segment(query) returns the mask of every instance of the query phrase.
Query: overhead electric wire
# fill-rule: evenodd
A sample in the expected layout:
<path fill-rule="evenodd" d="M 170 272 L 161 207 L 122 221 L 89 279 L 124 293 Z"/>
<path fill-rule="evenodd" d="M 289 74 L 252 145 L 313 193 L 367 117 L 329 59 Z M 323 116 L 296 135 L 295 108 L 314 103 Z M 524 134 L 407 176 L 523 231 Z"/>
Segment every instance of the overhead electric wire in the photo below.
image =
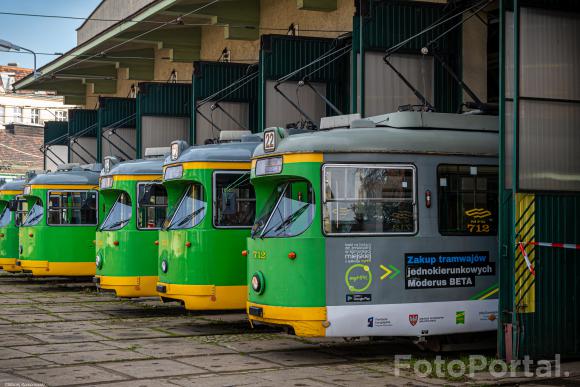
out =
<path fill-rule="evenodd" d="M 0 15 L 47 18 L 91 21 L 114 22 L 128 22 L 138 24 L 164 24 L 167 23 L 162 21 L 148 20 L 120 19 L 99 18 L 58 15 L 54 15 L 33 13 L 9 12 L 0 11 Z M 289 28 L 262 27 L 251 25 L 221 24 L 197 23 L 188 23 L 181 21 L 177 18 L 172 23 L 176 25 L 191 26 L 206 26 L 225 27 L 245 29 L 254 29 L 276 31 L 287 31 Z M 315 29 L 309 28 L 311 29 L 300 29 L 300 31 L 309 32 L 318 32 L 339 33 L 350 32 L 350 30 Z M 180 17 L 188 16 L 185 14 Z"/>
<path fill-rule="evenodd" d="M 483 0 L 462 11 L 456 13 L 442 20 L 441 18 L 430 26 L 422 30 L 416 34 L 400 42 L 394 46 L 386 50 L 387 55 L 391 55 L 396 51 L 404 46 L 411 41 L 440 26 L 454 19 L 459 16 L 461 16 L 465 13 L 479 7 L 484 4 L 490 2 L 490 0 Z"/>
<path fill-rule="evenodd" d="M 29 13 L 11 12 L 7 12 L 1 11 L 0 15 L 32 17 L 62 19 L 76 20 L 91 21 L 114 22 L 129 22 L 137 24 L 141 23 L 152 24 L 164 24 L 167 23 L 163 21 L 145 20 L 121 19 L 96 18 L 90 17 L 81 17 L 73 16 L 57 15 L 41 14 Z M 196 26 L 199 25 L 211 25 L 207 23 L 181 23 L 177 18 L 174 22 L 175 24 Z"/>
<path fill-rule="evenodd" d="M 61 72 L 95 57 L 102 55 L 114 49 L 124 45 L 130 42 L 153 32 L 173 23 L 175 21 L 182 17 L 184 17 L 198 12 L 203 9 L 208 7 L 220 1 L 221 0 L 214 0 L 214 1 L 199 7 L 191 11 L 184 14 L 177 18 L 164 23 L 153 28 L 149 30 L 127 39 L 121 42 L 98 53 L 92 55 L 86 58 L 82 59 L 63 68 L 58 70 L 56 73 Z M 47 75 L 40 75 L 41 78 Z"/>

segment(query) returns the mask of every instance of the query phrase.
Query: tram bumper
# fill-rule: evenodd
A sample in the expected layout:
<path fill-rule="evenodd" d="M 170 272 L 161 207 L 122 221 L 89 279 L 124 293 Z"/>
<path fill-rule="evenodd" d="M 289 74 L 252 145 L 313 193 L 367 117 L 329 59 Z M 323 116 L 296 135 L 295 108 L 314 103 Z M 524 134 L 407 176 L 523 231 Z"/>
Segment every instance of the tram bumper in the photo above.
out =
<path fill-rule="evenodd" d="M 247 296 L 247 286 L 227 286 L 205 285 L 193 285 L 173 284 L 158 282 L 156 288 L 159 296 L 165 301 L 170 300 L 174 300 L 182 302 L 187 310 L 225 310 L 227 309 L 238 310 L 244 309 Z"/>
<path fill-rule="evenodd" d="M 246 309 L 250 322 L 256 322 L 274 325 L 288 326 L 293 328 L 296 335 L 303 337 L 322 337 L 326 336 L 326 329 L 329 325 L 327 318 L 327 314 L 326 307 L 287 307 L 266 305 L 247 302 Z"/>
<path fill-rule="evenodd" d="M 1 269 L 5 271 L 13 273 L 21 271 L 21 267 L 17 265 L 17 258 L 0 258 L 0 269 Z"/>
<path fill-rule="evenodd" d="M 118 297 L 125 297 L 129 298 L 140 297 L 150 297 L 158 295 L 155 288 L 158 278 L 157 276 L 108 276 L 98 275 L 93 278 L 93 282 L 101 289 L 114 291 Z"/>
<path fill-rule="evenodd" d="M 31 273 L 35 276 L 91 276 L 95 274 L 96 268 L 94 262 L 54 262 L 35 260 L 19 259 L 16 264 L 25 272 Z"/>

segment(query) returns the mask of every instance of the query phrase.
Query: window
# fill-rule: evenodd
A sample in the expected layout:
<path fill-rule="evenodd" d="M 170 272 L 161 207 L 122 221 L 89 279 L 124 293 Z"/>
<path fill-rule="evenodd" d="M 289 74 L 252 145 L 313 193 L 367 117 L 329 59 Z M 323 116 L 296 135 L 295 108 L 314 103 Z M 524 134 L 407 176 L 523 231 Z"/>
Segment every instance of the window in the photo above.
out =
<path fill-rule="evenodd" d="M 49 191 L 48 195 L 49 199 L 48 206 L 48 225 L 97 225 L 97 193 L 94 191 Z"/>
<path fill-rule="evenodd" d="M 254 219 L 256 201 L 254 189 L 250 182 L 250 176 L 249 172 L 216 172 L 214 175 L 214 193 L 213 197 L 214 203 L 214 227 L 251 227 L 253 223 Z"/>
<path fill-rule="evenodd" d="M 167 208 L 167 192 L 163 185 L 159 184 L 145 183 L 140 183 L 138 187 L 137 222 L 137 229 L 160 229 L 165 221 Z"/>
<path fill-rule="evenodd" d="M 280 184 L 273 193 L 267 203 L 262 214 L 253 226 L 252 237 L 268 238 L 269 237 L 290 237 L 298 235 L 302 233 L 309 227 L 313 220 L 315 208 L 314 194 L 310 183 L 303 180 L 297 181 L 290 181 Z"/>
<path fill-rule="evenodd" d="M 31 109 L 31 123 L 34 124 L 39 124 L 40 122 L 40 110 L 38 109 Z"/>
<path fill-rule="evenodd" d="M 8 202 L 4 202 L 4 203 L 0 208 L 0 227 L 7 227 L 9 224 L 11 220 L 11 212 L 8 205 Z"/>
<path fill-rule="evenodd" d="M 59 110 L 55 111 L 55 120 L 58 121 L 67 121 L 68 119 L 68 111 L 64 110 Z"/>
<path fill-rule="evenodd" d="M 42 201 L 38 198 L 36 198 L 32 207 L 28 213 L 21 226 L 34 226 L 38 224 L 43 217 L 44 211 Z"/>
<path fill-rule="evenodd" d="M 195 183 L 189 185 L 181 199 L 179 205 L 172 216 L 167 218 L 164 228 L 170 230 L 191 228 L 199 224 L 205 216 L 206 205 L 203 187 L 199 184 Z"/>
<path fill-rule="evenodd" d="M 415 194 L 414 190 L 415 170 L 413 166 L 387 165 L 383 166 L 377 165 L 343 166 L 335 165 L 327 165 L 323 169 L 324 187 L 323 222 L 325 234 L 372 234 L 376 235 L 393 234 L 412 234 L 417 231 Z"/>
<path fill-rule="evenodd" d="M 497 235 L 498 194 L 498 167 L 494 166 L 439 165 L 438 173 L 439 230 L 441 234 L 456 235 Z"/>
<path fill-rule="evenodd" d="M 105 220 L 101 226 L 99 231 L 112 231 L 121 229 L 126 226 L 129 222 L 132 216 L 132 208 L 130 196 L 126 192 L 122 192 L 118 197 Z"/>
<path fill-rule="evenodd" d="M 1 105 L 0 106 L 0 121 L 4 122 L 5 114 L 5 106 Z"/>
<path fill-rule="evenodd" d="M 15 106 L 14 108 L 13 106 L 13 113 L 12 122 L 14 123 L 18 123 L 22 122 L 23 109 L 20 107 Z"/>
<path fill-rule="evenodd" d="M 18 227 L 22 225 L 27 216 L 28 212 L 29 205 L 27 200 L 20 196 L 16 196 L 17 204 L 17 208 L 15 221 L 15 225 Z"/>

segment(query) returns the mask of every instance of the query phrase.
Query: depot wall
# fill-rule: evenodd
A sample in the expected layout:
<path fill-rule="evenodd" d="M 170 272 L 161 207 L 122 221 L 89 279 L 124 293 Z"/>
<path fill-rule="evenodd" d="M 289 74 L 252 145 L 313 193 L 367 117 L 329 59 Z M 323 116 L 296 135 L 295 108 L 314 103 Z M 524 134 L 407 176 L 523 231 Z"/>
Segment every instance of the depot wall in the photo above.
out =
<path fill-rule="evenodd" d="M 337 10 L 329 12 L 298 10 L 297 0 L 260 0 L 260 34 L 285 34 L 289 25 L 293 23 L 298 27 L 299 36 L 335 37 L 347 31 L 352 31 L 356 0 L 337 0 Z M 483 101 L 487 101 L 487 28 L 483 22 L 475 17 L 471 17 L 461 29 L 451 33 L 462 33 L 462 47 L 463 79 Z M 260 41 L 226 40 L 224 28 L 219 26 L 202 26 L 201 31 L 201 41 L 200 60 L 216 61 L 227 46 L 231 53 L 231 61 L 245 63 L 258 62 Z M 170 49 L 155 49 L 154 76 L 153 81 L 164 82 L 170 78 L 172 71 L 176 70 L 178 82 L 191 82 L 193 67 L 192 62 L 174 62 L 170 60 L 171 54 Z M 120 68 L 118 72 L 116 92 L 112 94 L 95 94 L 91 84 L 87 83 L 85 107 L 92 108 L 96 106 L 99 96 L 116 97 L 127 97 L 132 86 L 146 80 L 129 79 L 127 69 Z M 479 15 L 485 20 L 487 16 L 483 12 Z M 428 1 L 435 3 L 446 2 L 441 0 Z M 463 100 L 470 100 L 465 94 Z"/>

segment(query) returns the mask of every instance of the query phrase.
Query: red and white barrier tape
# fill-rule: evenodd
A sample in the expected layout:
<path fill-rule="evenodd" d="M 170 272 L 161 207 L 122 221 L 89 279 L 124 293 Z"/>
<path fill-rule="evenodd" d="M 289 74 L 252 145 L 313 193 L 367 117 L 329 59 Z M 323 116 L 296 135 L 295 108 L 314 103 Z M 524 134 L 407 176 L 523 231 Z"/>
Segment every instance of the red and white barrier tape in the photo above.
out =
<path fill-rule="evenodd" d="M 551 247 L 560 248 L 571 249 L 580 250 L 580 244 L 575 244 L 557 243 L 537 242 L 528 242 L 525 244 L 530 245 L 546 247 Z"/>
<path fill-rule="evenodd" d="M 522 254 L 526 262 L 528 268 L 532 275 L 535 276 L 535 270 L 530 261 L 528 255 L 525 250 L 524 248 L 524 244 L 522 242 L 518 242 L 518 247 Z"/>

